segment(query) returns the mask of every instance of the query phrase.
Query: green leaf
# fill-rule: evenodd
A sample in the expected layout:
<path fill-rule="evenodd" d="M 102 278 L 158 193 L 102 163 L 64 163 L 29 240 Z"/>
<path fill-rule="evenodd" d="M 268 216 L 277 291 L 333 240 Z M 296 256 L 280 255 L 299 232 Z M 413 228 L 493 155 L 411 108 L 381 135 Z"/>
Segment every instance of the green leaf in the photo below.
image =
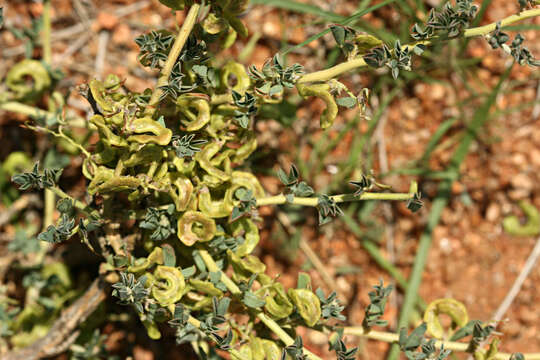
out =
<path fill-rule="evenodd" d="M 247 307 L 251 308 L 258 309 L 265 305 L 266 303 L 265 301 L 256 296 L 253 292 L 249 291 L 245 291 L 242 301 Z"/>
<path fill-rule="evenodd" d="M 357 99 L 353 97 L 344 97 L 342 98 L 337 98 L 336 101 L 337 104 L 344 107 L 351 108 L 357 105 Z"/>

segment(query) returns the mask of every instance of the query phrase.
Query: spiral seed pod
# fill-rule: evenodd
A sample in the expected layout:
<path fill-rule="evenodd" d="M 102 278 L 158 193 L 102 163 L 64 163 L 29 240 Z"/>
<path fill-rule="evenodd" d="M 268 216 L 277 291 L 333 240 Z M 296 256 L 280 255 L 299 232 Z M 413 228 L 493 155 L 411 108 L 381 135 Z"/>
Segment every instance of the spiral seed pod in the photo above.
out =
<path fill-rule="evenodd" d="M 250 86 L 251 82 L 245 68 L 242 64 L 232 61 L 231 61 L 224 65 L 221 71 L 221 81 L 223 85 L 227 88 L 231 89 L 238 93 L 243 94 Z M 230 78 L 232 74 L 236 79 L 236 84 L 231 86 L 230 82 Z"/>
<path fill-rule="evenodd" d="M 177 302 L 182 298 L 185 287 L 185 280 L 181 271 L 175 267 L 163 266 L 158 266 L 153 274 L 155 278 L 155 280 L 152 286 L 152 295 L 160 305 L 165 306 L 171 305 Z"/>
<path fill-rule="evenodd" d="M 267 295 L 265 298 L 266 303 L 264 307 L 267 312 L 275 319 L 277 320 L 288 317 L 292 313 L 294 309 L 293 304 L 289 300 L 282 284 L 276 282 L 266 289 L 262 289 L 257 292 L 257 295 L 262 296 L 267 291 Z"/>
<path fill-rule="evenodd" d="M 288 295 L 294 305 L 295 305 L 298 312 L 308 326 L 312 327 L 317 323 L 321 316 L 321 310 L 320 301 L 318 297 L 311 291 L 307 289 L 288 289 Z"/>
<path fill-rule="evenodd" d="M 524 201 L 522 201 L 518 204 L 527 218 L 527 222 L 524 224 L 521 223 L 517 216 L 512 215 L 504 218 L 503 221 L 503 227 L 506 232 L 513 235 L 524 236 L 534 236 L 540 234 L 540 213 L 536 207 L 532 204 Z"/>
<path fill-rule="evenodd" d="M 161 247 L 155 247 L 151 253 L 145 258 L 141 258 L 136 260 L 134 265 L 128 267 L 128 271 L 131 272 L 136 273 L 144 271 L 156 264 L 163 265 L 163 252 Z"/>
<path fill-rule="evenodd" d="M 256 247 L 260 239 L 259 235 L 259 231 L 257 227 L 254 222 L 250 219 L 246 218 L 241 218 L 230 225 L 231 232 L 233 236 L 244 236 L 244 243 L 238 246 L 235 252 L 238 256 L 242 257 L 247 255 L 251 253 Z"/>
<path fill-rule="evenodd" d="M 36 60 L 26 59 L 12 66 L 6 76 L 6 86 L 13 92 L 16 99 L 24 101 L 33 101 L 39 98 L 51 85 L 51 79 L 47 70 L 41 62 Z M 33 82 L 31 85 L 28 84 L 27 77 L 31 77 Z"/>
<path fill-rule="evenodd" d="M 445 299 L 439 299 L 432 302 L 428 305 L 424 314 L 424 321 L 427 325 L 427 330 L 435 339 L 442 339 L 444 336 L 444 330 L 440 322 L 439 317 L 442 313 L 452 318 L 453 328 L 462 327 L 468 322 L 468 316 L 466 308 L 461 302 L 450 298 Z"/>
<path fill-rule="evenodd" d="M 143 118 L 137 118 L 132 121 L 128 126 L 128 130 L 132 132 L 140 135 L 135 135 L 129 136 L 127 140 L 136 142 L 144 144 L 149 143 L 153 143 L 158 144 L 164 146 L 170 143 L 172 136 L 172 131 L 169 129 L 164 127 L 156 121 L 155 121 L 148 117 Z M 144 134 L 146 133 L 151 133 L 152 135 Z"/>
<path fill-rule="evenodd" d="M 186 127 L 186 131 L 190 132 L 199 130 L 203 127 L 210 122 L 210 105 L 208 101 L 202 98 L 188 95 L 182 95 L 177 98 L 176 102 L 177 106 L 181 113 L 185 115 L 188 121 L 183 122 Z M 190 108 L 195 108 L 197 112 L 196 116 L 193 112 L 191 112 Z"/>
<path fill-rule="evenodd" d="M 262 346 L 264 350 L 265 358 L 267 360 L 280 360 L 282 352 L 279 346 L 274 342 L 270 340 L 264 339 L 261 340 Z"/>
<path fill-rule="evenodd" d="M 188 246 L 191 246 L 197 242 L 206 242 L 211 240 L 214 236 L 216 232 L 216 226 L 215 221 L 204 214 L 196 211 L 186 211 L 178 220 L 178 237 L 182 243 Z"/>
<path fill-rule="evenodd" d="M 331 126 L 336 118 L 338 113 L 338 107 L 333 95 L 330 93 L 331 87 L 328 83 L 318 84 L 306 85 L 298 83 L 297 88 L 300 94 L 304 97 L 311 96 L 315 96 L 320 98 L 324 101 L 326 105 L 325 109 L 321 115 L 320 120 L 320 125 L 323 130 Z"/>

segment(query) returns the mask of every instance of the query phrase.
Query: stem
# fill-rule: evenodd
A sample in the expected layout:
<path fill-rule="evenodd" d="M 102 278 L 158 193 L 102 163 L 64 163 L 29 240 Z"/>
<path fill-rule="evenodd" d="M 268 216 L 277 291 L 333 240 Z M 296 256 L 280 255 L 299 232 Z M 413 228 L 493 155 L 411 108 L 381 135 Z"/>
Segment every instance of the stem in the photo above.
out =
<path fill-rule="evenodd" d="M 366 67 L 367 64 L 362 57 L 360 57 L 337 65 L 328 69 L 323 70 L 304 75 L 299 79 L 297 83 L 321 82 L 327 81 L 353 69 Z M 500 22 L 503 27 L 519 21 L 538 16 L 540 16 L 540 9 L 533 9 L 524 11 L 517 15 L 513 15 L 503 19 Z M 486 35 L 496 29 L 496 23 L 483 26 L 467 29 L 464 32 L 463 37 L 467 38 Z M 431 41 L 423 41 L 410 44 L 405 46 L 410 49 L 416 45 L 421 44 L 426 45 L 430 45 Z"/>
<path fill-rule="evenodd" d="M 42 41 L 43 57 L 44 62 L 50 65 L 52 60 L 51 39 L 51 0 L 44 0 L 43 17 Z"/>
<path fill-rule="evenodd" d="M 221 280 L 232 294 L 237 296 L 242 294 L 240 288 L 222 271 L 219 268 L 207 250 L 199 249 L 199 254 L 208 268 L 212 272 L 221 272 Z M 276 322 L 261 311 L 256 311 L 256 317 L 270 330 L 275 333 L 282 342 L 287 346 L 292 345 L 294 341 Z M 304 352 L 313 360 L 322 360 L 321 358 L 304 348 Z"/>
<path fill-rule="evenodd" d="M 363 327 L 344 327 L 344 335 L 349 335 L 363 337 L 370 339 L 391 343 L 398 343 L 399 339 L 399 335 L 395 333 L 376 331 L 372 330 L 367 333 Z M 469 347 L 468 343 L 437 340 L 435 344 L 436 347 L 443 345 L 445 349 L 462 352 L 466 352 Z M 540 360 L 540 353 L 530 353 L 528 354 L 524 354 L 526 360 Z M 511 354 L 507 353 L 497 353 L 494 359 L 505 360 L 510 358 Z"/>
<path fill-rule="evenodd" d="M 402 201 L 411 199 L 415 195 L 412 193 L 375 193 L 365 192 L 358 196 L 351 194 L 346 194 L 336 195 L 329 197 L 337 203 L 366 200 L 389 200 Z M 257 206 L 286 204 L 287 202 L 285 195 L 278 195 L 274 196 L 257 199 Z M 294 197 L 292 203 L 296 205 L 309 206 L 315 207 L 318 206 L 318 197 Z"/>
<path fill-rule="evenodd" d="M 17 102 L 13 101 L 9 101 L 4 103 L 0 103 L 0 109 L 3 110 L 21 114 L 33 117 L 44 118 L 53 120 L 56 116 L 56 115 L 48 111 L 31 106 Z"/>
<path fill-rule="evenodd" d="M 158 80 L 154 91 L 149 102 L 149 106 L 147 111 L 147 115 L 152 115 L 163 92 L 164 91 L 159 88 L 168 84 L 169 78 L 177 59 L 181 52 L 184 45 L 196 22 L 200 6 L 199 4 L 194 4 L 190 9 L 172 47 Z"/>
<path fill-rule="evenodd" d="M 49 189 L 49 190 L 59 197 L 63 199 L 66 198 L 70 199 L 73 203 L 73 206 L 89 216 L 96 218 L 100 218 L 100 215 L 98 211 L 94 209 L 92 209 L 87 205 L 80 201 L 72 197 L 59 188 L 57 187 L 52 187 L 47 189 Z"/>

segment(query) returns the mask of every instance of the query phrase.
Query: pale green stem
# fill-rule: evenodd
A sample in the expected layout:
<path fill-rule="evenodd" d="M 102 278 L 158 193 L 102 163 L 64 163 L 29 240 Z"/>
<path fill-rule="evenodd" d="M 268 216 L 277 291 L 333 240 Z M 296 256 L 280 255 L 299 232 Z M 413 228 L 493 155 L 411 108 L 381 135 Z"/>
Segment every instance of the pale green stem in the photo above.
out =
<path fill-rule="evenodd" d="M 398 343 L 399 339 L 399 335 L 394 333 L 384 332 L 371 330 L 367 332 L 363 327 L 344 327 L 344 335 L 349 335 L 363 337 L 370 339 L 391 343 Z M 466 352 L 469 348 L 469 343 L 446 341 L 437 340 L 435 344 L 436 347 L 443 345 L 445 349 L 461 352 Z M 540 360 L 540 353 L 529 353 L 524 355 L 526 360 Z M 497 353 L 494 359 L 503 360 L 508 360 L 512 354 L 507 353 Z"/>
<path fill-rule="evenodd" d="M 51 0 L 45 0 L 43 10 L 43 19 L 42 40 L 43 58 L 44 62 L 50 65 L 52 60 L 51 37 Z"/>
<path fill-rule="evenodd" d="M 163 90 L 159 88 L 167 85 L 169 80 L 170 75 L 178 57 L 180 54 L 196 22 L 200 7 L 200 4 L 194 4 L 189 10 L 187 15 L 177 36 L 162 70 L 153 93 L 149 102 L 150 106 L 147 107 L 147 115 L 152 115 L 163 92 Z"/>
<path fill-rule="evenodd" d="M 249 360 L 237 350 L 233 349 L 228 350 L 228 351 L 235 359 L 242 360 Z M 199 329 L 200 329 L 201 325 L 201 322 L 197 319 L 189 315 L 188 322 L 189 323 Z"/>
<path fill-rule="evenodd" d="M 98 211 L 94 209 L 89 208 L 89 206 L 78 200 L 72 197 L 59 188 L 57 187 L 48 188 L 49 190 L 59 197 L 63 199 L 67 198 L 68 199 L 72 200 L 73 204 L 74 207 L 78 209 L 82 212 L 92 217 L 96 218 L 100 218 L 100 215 Z"/>
<path fill-rule="evenodd" d="M 366 200 L 387 200 L 404 201 L 413 198 L 414 194 L 412 193 L 373 193 L 367 192 L 357 196 L 350 194 L 344 194 L 331 196 L 329 197 L 337 203 Z M 257 206 L 272 205 L 279 205 L 288 203 L 285 195 L 278 195 L 269 197 L 256 199 Z M 318 197 L 294 197 L 291 204 L 314 207 L 318 206 Z"/>
<path fill-rule="evenodd" d="M 42 118 L 46 118 L 47 120 L 56 118 L 54 114 L 45 110 L 17 102 L 11 101 L 7 101 L 9 102 L 0 103 L 0 109 L 3 110 L 21 114 L 33 117 Z"/>
<path fill-rule="evenodd" d="M 240 289 L 224 272 L 220 270 L 210 254 L 206 250 L 200 249 L 199 254 L 208 268 L 212 272 L 221 272 L 221 280 L 232 294 L 237 296 L 242 294 Z M 262 311 L 257 311 L 256 316 L 267 328 L 276 334 L 281 341 L 287 346 L 292 345 L 294 341 L 275 321 L 267 316 Z M 313 360 L 322 360 L 321 358 L 304 348 L 304 352 Z"/>
<path fill-rule="evenodd" d="M 300 78 L 297 83 L 323 82 L 334 78 L 350 70 L 362 68 L 367 66 L 367 64 L 362 57 L 360 57 L 337 65 L 328 69 L 323 70 L 307 74 Z M 503 27 L 519 21 L 538 16 L 540 16 L 540 9 L 533 9 L 524 11 L 517 15 L 510 16 L 500 21 Z M 463 36 L 467 38 L 486 35 L 496 29 L 496 23 L 483 26 L 467 29 L 464 32 Z M 406 47 L 410 49 L 418 44 L 429 45 L 430 41 L 422 41 L 412 44 L 406 45 Z"/>

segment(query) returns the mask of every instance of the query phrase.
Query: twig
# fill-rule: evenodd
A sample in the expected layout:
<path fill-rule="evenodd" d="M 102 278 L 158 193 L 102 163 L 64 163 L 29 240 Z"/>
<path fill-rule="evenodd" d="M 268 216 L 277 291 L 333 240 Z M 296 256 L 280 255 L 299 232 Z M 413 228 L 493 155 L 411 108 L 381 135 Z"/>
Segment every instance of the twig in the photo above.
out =
<path fill-rule="evenodd" d="M 153 92 L 149 102 L 149 106 L 147 108 L 147 115 L 152 115 L 155 110 L 163 92 L 162 87 L 168 84 L 169 78 L 177 59 L 181 52 L 196 22 L 200 8 L 200 4 L 193 4 L 190 9 L 177 35 L 174 43 L 170 51 L 157 82 L 156 87 Z"/>
<path fill-rule="evenodd" d="M 327 69 L 307 74 L 301 77 L 298 81 L 298 83 L 304 83 L 322 81 L 326 81 L 336 77 L 348 71 L 355 69 L 363 68 L 367 66 L 367 65 L 362 56 Z M 501 27 L 503 27 L 519 21 L 538 16 L 540 16 L 540 9 L 533 9 L 531 10 L 522 11 L 519 15 L 513 15 L 501 20 Z M 495 30 L 496 26 L 496 22 L 485 26 L 466 29 L 464 33 L 464 37 L 467 38 L 486 35 Z M 402 46 L 411 50 L 418 44 L 431 45 L 431 41 L 422 41 L 415 43 Z"/>
<path fill-rule="evenodd" d="M 325 266 L 317 255 L 309 245 L 305 239 L 301 237 L 300 239 L 299 246 L 304 253 L 308 259 L 319 273 L 328 290 L 337 292 L 335 287 L 336 283 L 335 279 L 330 275 Z M 290 236 L 294 231 L 289 219 L 283 212 L 278 212 L 277 217 L 281 223 L 286 229 Z"/>
<path fill-rule="evenodd" d="M 96 57 L 94 71 L 95 69 L 95 76 L 100 78 L 103 72 L 104 68 L 107 51 L 107 46 L 109 39 L 109 31 L 100 31 L 98 39 L 98 44 Z"/>
<path fill-rule="evenodd" d="M 399 340 L 399 335 L 396 333 L 391 333 L 371 330 L 367 333 L 364 328 L 360 326 L 356 327 L 344 327 L 344 334 L 346 335 L 359 336 L 380 341 L 397 344 Z M 469 343 L 436 340 L 435 345 L 437 347 L 444 345 L 445 349 L 462 352 L 466 352 L 469 347 Z M 524 354 L 525 360 L 540 360 L 540 353 L 527 353 L 529 354 Z M 497 353 L 494 357 L 494 359 L 503 360 L 508 360 L 512 355 L 508 353 Z"/>
<path fill-rule="evenodd" d="M 51 41 L 53 42 L 71 38 L 75 36 L 88 30 L 86 25 L 83 23 L 79 23 L 67 28 L 58 30 L 51 33 Z M 151 5 L 151 1 L 144 0 L 131 4 L 127 6 L 116 9 L 112 12 L 119 18 L 127 16 L 138 11 L 142 10 Z M 19 55 L 24 53 L 25 49 L 24 45 L 20 45 L 3 50 L 3 56 L 7 58 Z"/>
<path fill-rule="evenodd" d="M 74 303 L 63 312 L 53 325 L 46 336 L 38 340 L 31 345 L 22 349 L 10 352 L 6 354 L 1 358 L 4 360 L 35 360 L 56 355 L 66 350 L 75 340 L 78 335 L 77 327 L 88 318 L 106 297 L 105 285 L 99 277 L 91 285 L 84 294 Z"/>
<path fill-rule="evenodd" d="M 329 197 L 337 203 L 366 200 L 374 200 L 403 201 L 411 199 L 414 195 L 409 193 L 383 193 L 365 192 L 358 196 L 351 194 L 344 194 L 331 196 Z M 257 206 L 288 204 L 287 198 L 283 194 L 274 196 L 256 199 Z M 291 203 L 297 205 L 310 206 L 314 207 L 318 206 L 318 197 L 294 197 Z"/>

